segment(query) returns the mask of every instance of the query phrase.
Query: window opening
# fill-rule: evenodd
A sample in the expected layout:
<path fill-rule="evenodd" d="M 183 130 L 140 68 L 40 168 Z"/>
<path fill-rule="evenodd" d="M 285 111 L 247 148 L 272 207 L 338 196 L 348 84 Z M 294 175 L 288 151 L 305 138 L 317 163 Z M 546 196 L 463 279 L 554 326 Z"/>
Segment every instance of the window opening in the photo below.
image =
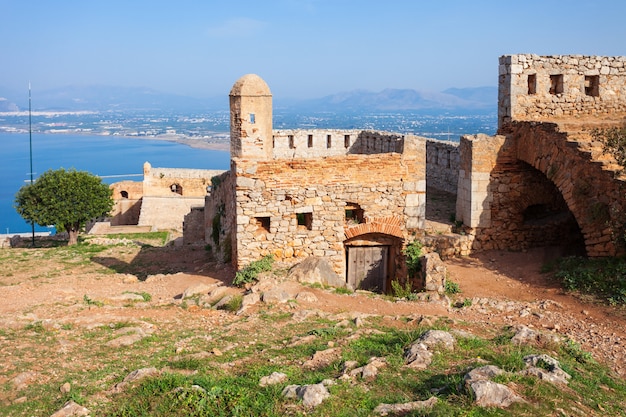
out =
<path fill-rule="evenodd" d="M 527 79 L 528 85 L 528 95 L 532 95 L 536 94 L 537 83 L 537 79 L 536 74 L 529 74 Z"/>
<path fill-rule="evenodd" d="M 124 190 L 120 192 L 122 198 L 124 199 L 128 199 L 129 195 L 127 191 Z"/>
<path fill-rule="evenodd" d="M 346 223 L 351 224 L 359 224 L 364 222 L 364 211 L 359 204 L 353 203 L 346 203 L 345 212 L 345 219 Z"/>
<path fill-rule="evenodd" d="M 550 94 L 556 95 L 557 94 L 561 94 L 564 92 L 563 79 L 563 75 L 561 74 L 558 74 L 554 75 L 550 75 Z"/>
<path fill-rule="evenodd" d="M 255 115 L 254 113 L 250 113 L 249 115 L 249 119 L 251 124 L 255 124 Z"/>
<path fill-rule="evenodd" d="M 174 193 L 181 195 L 183 195 L 183 189 L 181 185 L 177 184 L 173 184 L 171 185 L 170 186 L 170 190 Z"/>
<path fill-rule="evenodd" d="M 591 76 L 585 76 L 585 94 L 588 96 L 592 96 L 596 97 L 599 96 L 599 76 L 597 75 L 593 75 Z"/>
<path fill-rule="evenodd" d="M 275 136 L 272 136 L 272 148 L 275 148 Z"/>
<path fill-rule="evenodd" d="M 288 140 L 290 150 L 295 148 L 294 137 L 293 135 L 288 135 Z"/>
<path fill-rule="evenodd" d="M 310 135 L 309 133 L 308 138 L 308 146 L 309 148 L 313 147 L 313 135 Z"/>
<path fill-rule="evenodd" d="M 270 232 L 270 217 L 255 217 L 257 225 L 257 231 L 260 232 Z"/>
<path fill-rule="evenodd" d="M 306 212 L 304 213 L 296 213 L 298 228 L 301 229 L 312 230 L 312 213 L 310 212 Z"/>
<path fill-rule="evenodd" d="M 327 148 L 331 148 L 332 144 L 332 137 L 331 135 L 327 135 L 326 146 Z"/>
<path fill-rule="evenodd" d="M 350 146 L 350 135 L 345 135 L 344 138 L 344 146 L 345 148 L 349 148 Z"/>

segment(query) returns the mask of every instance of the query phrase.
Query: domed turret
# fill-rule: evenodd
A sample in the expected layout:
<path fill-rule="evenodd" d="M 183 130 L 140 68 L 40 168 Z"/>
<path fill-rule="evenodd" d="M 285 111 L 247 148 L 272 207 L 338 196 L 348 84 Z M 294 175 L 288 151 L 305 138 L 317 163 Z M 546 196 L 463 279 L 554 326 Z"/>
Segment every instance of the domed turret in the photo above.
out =
<path fill-rule="evenodd" d="M 230 92 L 230 125 L 231 147 L 231 157 L 255 159 L 270 159 L 272 155 L 272 95 L 268 86 L 262 78 L 255 74 L 247 74 L 236 81 Z"/>

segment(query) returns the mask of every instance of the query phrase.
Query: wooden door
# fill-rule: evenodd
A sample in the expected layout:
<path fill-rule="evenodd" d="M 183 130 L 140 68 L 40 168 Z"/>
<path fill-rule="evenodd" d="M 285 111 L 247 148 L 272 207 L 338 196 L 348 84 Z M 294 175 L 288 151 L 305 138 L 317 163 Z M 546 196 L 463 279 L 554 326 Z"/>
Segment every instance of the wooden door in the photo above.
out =
<path fill-rule="evenodd" d="M 381 292 L 385 291 L 386 278 L 388 266 L 389 246 L 382 245 L 380 246 L 351 246 L 347 248 L 347 281 L 356 289 L 362 289 Z"/>

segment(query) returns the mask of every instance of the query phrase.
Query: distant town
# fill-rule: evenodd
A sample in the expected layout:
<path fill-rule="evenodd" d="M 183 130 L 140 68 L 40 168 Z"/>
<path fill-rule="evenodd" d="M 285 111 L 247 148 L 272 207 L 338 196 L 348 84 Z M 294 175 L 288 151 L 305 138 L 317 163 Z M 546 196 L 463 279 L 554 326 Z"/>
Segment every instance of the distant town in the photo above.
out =
<path fill-rule="evenodd" d="M 54 112 L 38 111 L 32 113 L 32 132 L 36 134 L 79 134 L 144 138 L 173 141 L 187 144 L 195 147 L 226 148 L 229 140 L 229 113 L 225 111 L 216 111 L 192 113 L 172 113 L 152 111 L 127 111 L 58 111 Z M 496 133 L 496 113 L 462 115 L 442 113 L 429 115 L 412 111 L 404 111 L 324 112 L 300 114 L 296 112 L 276 111 L 274 115 L 274 126 L 278 129 L 307 128 L 367 129 L 413 134 L 444 140 L 458 141 L 460 135 L 475 132 L 490 134 Z M 0 133 L 29 133 L 28 112 L 0 112 Z"/>

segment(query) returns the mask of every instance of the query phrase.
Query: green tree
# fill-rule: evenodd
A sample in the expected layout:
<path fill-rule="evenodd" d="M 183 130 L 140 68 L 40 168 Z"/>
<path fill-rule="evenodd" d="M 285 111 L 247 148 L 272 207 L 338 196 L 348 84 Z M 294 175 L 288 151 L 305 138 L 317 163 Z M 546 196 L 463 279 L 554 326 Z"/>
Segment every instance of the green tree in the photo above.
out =
<path fill-rule="evenodd" d="M 43 226 L 48 225 L 55 225 L 57 229 L 67 231 L 69 235 L 69 246 L 77 243 L 78 233 L 89 220 L 108 214 L 113 206 L 112 192 L 106 184 L 102 183 L 100 178 L 84 171 L 62 169 L 47 171 L 32 183 L 24 186 L 16 193 L 15 206 L 18 213 L 26 220 Z"/>

